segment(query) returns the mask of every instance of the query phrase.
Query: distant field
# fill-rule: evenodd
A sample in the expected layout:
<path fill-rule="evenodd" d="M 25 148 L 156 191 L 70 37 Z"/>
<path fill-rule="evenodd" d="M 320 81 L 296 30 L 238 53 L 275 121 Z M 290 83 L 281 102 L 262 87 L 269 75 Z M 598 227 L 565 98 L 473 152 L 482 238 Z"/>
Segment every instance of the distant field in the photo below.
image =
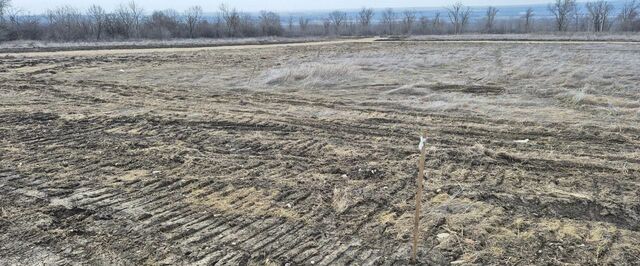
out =
<path fill-rule="evenodd" d="M 155 264 L 378 265 L 404 265 L 409 264 L 419 133 L 428 130 L 427 176 L 418 261 L 425 264 L 534 265 L 635 265 L 640 256 L 640 43 L 421 42 L 417 41 L 376 42 L 373 38 L 305 44 L 202 48 L 0 54 L 0 264 Z"/>

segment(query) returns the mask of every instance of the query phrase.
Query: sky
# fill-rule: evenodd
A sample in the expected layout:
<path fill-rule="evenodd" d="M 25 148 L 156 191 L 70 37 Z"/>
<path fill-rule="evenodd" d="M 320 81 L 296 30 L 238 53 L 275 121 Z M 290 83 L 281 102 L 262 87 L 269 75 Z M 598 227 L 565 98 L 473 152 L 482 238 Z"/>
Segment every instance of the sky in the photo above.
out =
<path fill-rule="evenodd" d="M 449 5 L 455 2 L 454 0 L 237 0 L 233 1 L 217 0 L 136 0 L 136 2 L 146 10 L 159 10 L 168 9 L 185 10 L 191 6 L 197 5 L 202 6 L 205 12 L 212 12 L 217 11 L 219 4 L 224 3 L 243 11 L 250 12 L 265 10 L 284 12 L 289 11 L 303 11 L 345 9 L 355 9 L 363 7 L 382 8 L 391 7 L 395 8 L 410 7 L 441 7 Z M 81 9 L 85 9 L 92 4 L 99 4 L 108 10 L 112 10 L 121 3 L 130 1 L 128 0 L 12 0 L 12 5 L 15 7 L 33 14 L 42 13 L 49 9 L 64 5 L 69 5 Z M 550 2 L 552 0 L 460 0 L 463 4 L 471 6 L 504 5 L 514 5 L 541 4 Z"/>

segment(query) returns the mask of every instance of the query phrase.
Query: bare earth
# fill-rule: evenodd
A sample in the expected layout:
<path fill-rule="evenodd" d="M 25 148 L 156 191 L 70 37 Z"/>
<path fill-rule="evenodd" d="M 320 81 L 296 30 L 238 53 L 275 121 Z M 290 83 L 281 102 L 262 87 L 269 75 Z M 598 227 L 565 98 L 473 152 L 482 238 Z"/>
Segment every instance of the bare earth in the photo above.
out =
<path fill-rule="evenodd" d="M 376 42 L 365 39 L 321 43 L 232 47 L 59 52 L 0 55 L 0 239 L 0 265 L 133 264 L 227 264 L 406 265 L 409 261 L 419 134 L 428 129 L 427 183 L 421 228 L 420 264 L 463 264 L 638 265 L 640 255 L 640 43 L 507 42 Z"/>

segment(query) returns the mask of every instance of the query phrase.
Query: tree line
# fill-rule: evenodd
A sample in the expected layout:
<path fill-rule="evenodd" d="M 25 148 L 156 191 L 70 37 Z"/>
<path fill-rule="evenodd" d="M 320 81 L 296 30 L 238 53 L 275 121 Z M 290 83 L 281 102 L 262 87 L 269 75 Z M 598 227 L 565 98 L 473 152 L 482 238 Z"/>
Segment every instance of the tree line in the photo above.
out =
<path fill-rule="evenodd" d="M 11 7 L 11 0 L 0 0 L 0 40 L 49 40 L 68 41 L 146 39 L 252 37 L 269 36 L 315 36 L 332 35 L 347 36 L 380 35 L 441 34 L 482 33 L 512 33 L 586 31 L 600 32 L 615 31 L 640 31 L 640 0 L 627 0 L 619 11 L 610 2 L 602 0 L 585 3 L 582 10 L 576 0 L 556 0 L 547 6 L 553 18 L 543 17 L 537 18 L 533 8 L 524 9 L 520 18 L 499 19 L 500 8 L 488 7 L 481 18 L 473 19 L 471 8 L 460 3 L 453 4 L 440 12 L 427 16 L 412 10 L 405 10 L 398 12 L 391 8 L 383 10 L 378 15 L 372 8 L 363 8 L 354 15 L 350 16 L 345 12 L 337 10 L 330 13 L 320 21 L 313 21 L 305 17 L 283 17 L 276 12 L 263 11 L 256 15 L 240 11 L 227 5 L 221 5 L 215 17 L 205 17 L 202 7 L 194 6 L 182 12 L 174 10 L 157 10 L 148 13 L 134 1 L 120 5 L 111 12 L 98 5 L 94 5 L 85 10 L 80 10 L 70 6 L 63 6 L 48 10 L 44 15 L 32 15 Z"/>

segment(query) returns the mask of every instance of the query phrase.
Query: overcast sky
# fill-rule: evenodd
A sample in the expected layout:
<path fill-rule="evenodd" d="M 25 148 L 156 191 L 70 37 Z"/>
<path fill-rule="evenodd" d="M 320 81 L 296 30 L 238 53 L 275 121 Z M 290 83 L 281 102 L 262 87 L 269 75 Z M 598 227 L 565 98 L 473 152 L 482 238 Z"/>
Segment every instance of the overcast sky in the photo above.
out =
<path fill-rule="evenodd" d="M 201 5 L 206 12 L 216 11 L 218 6 L 222 3 L 226 3 L 230 6 L 235 7 L 243 11 L 258 11 L 262 10 L 287 11 L 323 10 L 360 8 L 364 6 L 377 8 L 392 7 L 441 7 L 452 4 L 455 1 L 439 0 L 236 0 L 232 1 L 216 0 L 137 0 L 135 1 L 147 10 L 156 10 L 169 9 L 184 10 L 193 5 Z M 70 5 L 83 10 L 93 3 L 98 4 L 109 10 L 128 0 L 13 0 L 13 6 L 32 13 L 40 13 L 48 9 L 63 5 Z M 490 5 L 511 5 L 547 3 L 552 0 L 461 0 L 462 4 L 483 6 Z"/>

